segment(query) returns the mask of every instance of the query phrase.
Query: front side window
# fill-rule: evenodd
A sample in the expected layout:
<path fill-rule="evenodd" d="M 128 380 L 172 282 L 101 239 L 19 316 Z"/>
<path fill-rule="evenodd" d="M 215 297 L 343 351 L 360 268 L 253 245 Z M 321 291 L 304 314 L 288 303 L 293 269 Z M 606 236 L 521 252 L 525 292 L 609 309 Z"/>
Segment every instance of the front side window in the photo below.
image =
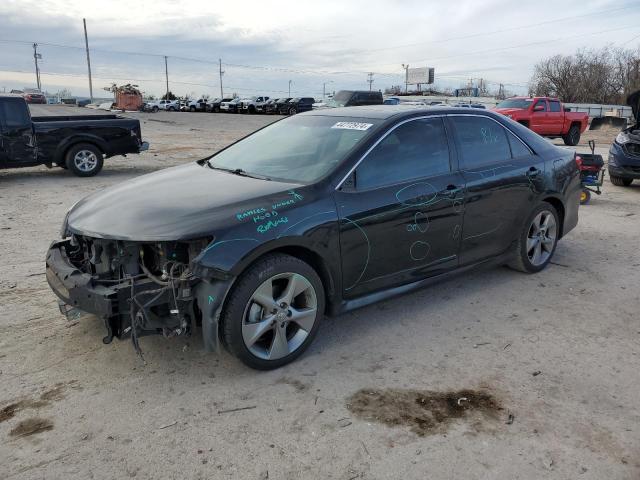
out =
<path fill-rule="evenodd" d="M 233 170 L 241 169 L 245 172 L 268 177 L 274 179 L 299 183 L 308 183 L 318 180 L 339 165 L 353 149 L 369 136 L 379 121 L 372 119 L 326 116 L 293 116 L 284 120 L 276 122 L 266 127 L 211 157 L 208 162 L 211 167 Z"/>
<path fill-rule="evenodd" d="M 449 149 L 443 122 L 439 117 L 429 119 L 416 119 L 402 124 L 393 130 L 365 157 L 356 170 L 356 188 L 364 190 L 442 174 L 450 171 Z"/>
<path fill-rule="evenodd" d="M 499 123 L 487 117 L 475 116 L 451 116 L 450 118 L 455 127 L 456 135 L 459 146 L 463 169 L 471 169 L 508 160 L 511 158 L 511 151 L 505 130 Z"/>
<path fill-rule="evenodd" d="M 541 109 L 536 111 L 544 112 L 548 111 L 547 104 L 546 100 L 542 99 L 540 101 L 539 99 L 534 108 L 534 110 L 539 109 Z M 542 109 L 539 108 L 542 107 Z"/>

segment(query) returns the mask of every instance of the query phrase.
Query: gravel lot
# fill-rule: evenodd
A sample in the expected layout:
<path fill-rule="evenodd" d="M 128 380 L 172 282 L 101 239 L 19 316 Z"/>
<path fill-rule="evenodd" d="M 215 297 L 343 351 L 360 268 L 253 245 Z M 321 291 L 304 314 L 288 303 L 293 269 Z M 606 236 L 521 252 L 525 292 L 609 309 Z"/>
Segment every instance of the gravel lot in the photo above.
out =
<path fill-rule="evenodd" d="M 86 194 L 148 172 L 197 159 L 262 126 L 276 117 L 186 113 L 135 114 L 152 149 L 141 155 L 106 160 L 104 171 L 96 178 L 80 179 L 61 169 L 33 168 L 0 172 L 0 478 L 279 479 L 439 479 L 638 479 L 640 475 L 640 350 L 639 293 L 640 182 L 627 189 L 606 184 L 602 195 L 580 210 L 580 225 L 559 244 L 553 264 L 538 275 L 526 275 L 504 268 L 472 273 L 424 290 L 325 321 L 314 344 L 300 360 L 275 372 L 255 372 L 225 354 L 204 353 L 199 335 L 186 339 L 142 338 L 147 365 L 142 364 L 128 341 L 102 345 L 103 325 L 90 315 L 70 323 L 61 316 L 43 273 L 45 252 L 51 240 L 56 239 L 66 209 Z M 415 402 L 439 404 L 434 427 L 415 413 Z M 455 405 L 473 404 L 482 392 L 490 396 L 484 407 L 456 413 Z M 367 402 L 367 395 L 376 400 L 367 413 L 353 407 Z M 611 137 L 600 133 L 604 152 Z M 33 114 L 65 108 L 41 107 Z"/>

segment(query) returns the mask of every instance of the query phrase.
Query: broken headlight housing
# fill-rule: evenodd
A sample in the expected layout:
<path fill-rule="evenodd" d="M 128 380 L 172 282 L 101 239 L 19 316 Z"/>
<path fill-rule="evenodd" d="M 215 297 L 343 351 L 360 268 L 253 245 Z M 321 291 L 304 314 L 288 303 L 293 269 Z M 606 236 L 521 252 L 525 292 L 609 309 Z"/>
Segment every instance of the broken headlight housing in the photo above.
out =
<path fill-rule="evenodd" d="M 631 141 L 630 135 L 626 132 L 622 131 L 616 136 L 615 140 L 617 144 L 623 145 Z"/>

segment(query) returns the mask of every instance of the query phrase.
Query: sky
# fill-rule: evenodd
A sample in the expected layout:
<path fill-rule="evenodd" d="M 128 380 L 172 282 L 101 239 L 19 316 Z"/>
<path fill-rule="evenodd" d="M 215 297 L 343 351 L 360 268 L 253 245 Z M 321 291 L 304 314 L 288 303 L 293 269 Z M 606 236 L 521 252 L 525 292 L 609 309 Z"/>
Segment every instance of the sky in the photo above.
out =
<path fill-rule="evenodd" d="M 220 95 L 218 59 L 222 59 L 224 96 L 268 95 L 274 97 L 291 95 L 322 97 L 323 90 L 368 89 L 367 73 L 372 72 L 374 90 L 405 83 L 403 65 L 435 68 L 436 87 L 462 87 L 471 79 L 483 78 L 493 91 L 502 82 L 510 93 L 525 93 L 536 61 L 557 54 L 571 54 L 582 48 L 619 47 L 640 48 L 640 0 L 539 0 L 532 2 L 505 0 L 341 0 L 204 1 L 42 0 L 2 0 L 0 7 L 0 91 L 35 86 L 33 43 L 38 42 L 43 90 L 54 93 L 66 87 L 76 96 L 88 96 L 89 89 L 82 19 L 87 21 L 95 98 L 110 96 L 103 88 L 113 83 L 135 83 L 147 94 L 162 95 L 165 91 L 165 55 L 167 59 L 170 90 L 180 96 Z"/>

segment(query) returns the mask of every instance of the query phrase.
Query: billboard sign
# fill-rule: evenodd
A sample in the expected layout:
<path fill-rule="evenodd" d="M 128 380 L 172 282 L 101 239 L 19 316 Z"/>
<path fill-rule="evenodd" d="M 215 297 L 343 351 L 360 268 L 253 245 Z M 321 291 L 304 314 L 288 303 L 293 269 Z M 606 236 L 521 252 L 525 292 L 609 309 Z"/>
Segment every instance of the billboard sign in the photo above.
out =
<path fill-rule="evenodd" d="M 406 83 L 411 85 L 422 84 L 430 84 L 434 83 L 434 68 L 426 67 L 421 67 L 419 68 L 408 68 L 406 75 L 407 76 Z"/>

